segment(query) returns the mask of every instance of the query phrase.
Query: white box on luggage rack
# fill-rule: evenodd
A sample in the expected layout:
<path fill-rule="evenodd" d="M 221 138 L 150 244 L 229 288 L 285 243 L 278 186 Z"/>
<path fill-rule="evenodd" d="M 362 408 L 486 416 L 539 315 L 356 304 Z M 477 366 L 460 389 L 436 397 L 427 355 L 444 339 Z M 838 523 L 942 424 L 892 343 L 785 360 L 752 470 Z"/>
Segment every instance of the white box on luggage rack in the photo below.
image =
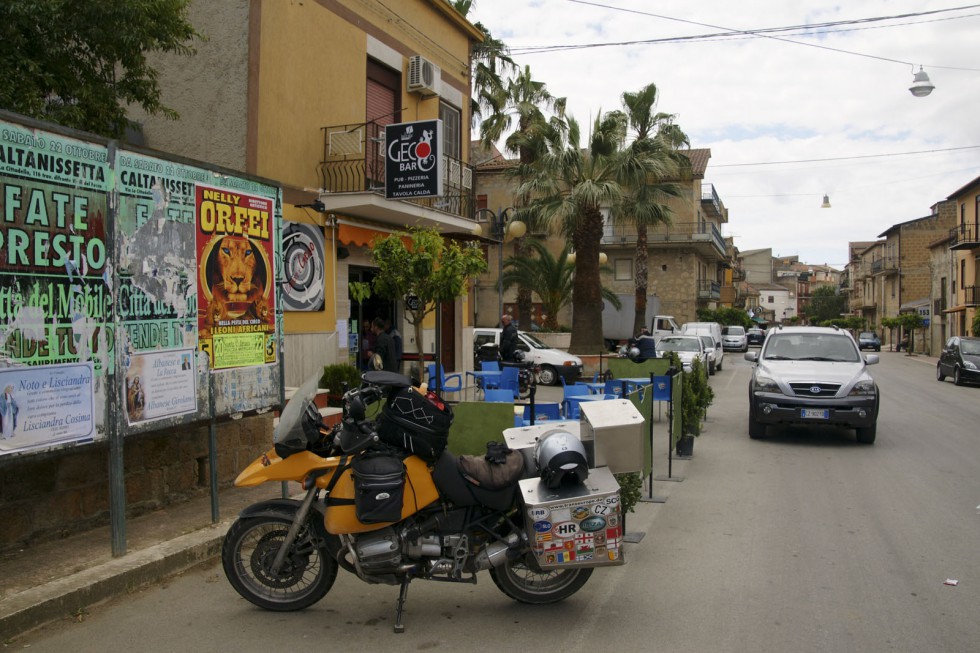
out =
<path fill-rule="evenodd" d="M 644 418 L 632 402 L 624 399 L 587 402 L 581 403 L 580 439 L 593 457 L 590 461 L 590 466 L 600 467 L 608 466 L 613 473 L 639 472 L 643 470 L 645 458 L 644 435 Z"/>
<path fill-rule="evenodd" d="M 545 569 L 618 565 L 624 564 L 623 547 L 623 517 L 618 483 L 607 466 L 590 470 L 588 479 L 583 483 L 562 486 L 557 490 L 550 489 L 538 478 L 520 480 L 521 495 L 524 505 L 524 519 L 532 551 L 541 567 Z"/>

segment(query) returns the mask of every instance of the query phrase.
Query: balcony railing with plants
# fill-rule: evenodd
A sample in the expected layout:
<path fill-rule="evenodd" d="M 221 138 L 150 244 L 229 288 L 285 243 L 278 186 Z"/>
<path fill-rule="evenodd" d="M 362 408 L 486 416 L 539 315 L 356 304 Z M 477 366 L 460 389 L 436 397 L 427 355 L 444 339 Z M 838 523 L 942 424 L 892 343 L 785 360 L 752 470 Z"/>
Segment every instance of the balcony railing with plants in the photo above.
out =
<path fill-rule="evenodd" d="M 669 225 L 663 224 L 647 227 L 647 241 L 649 245 L 660 243 L 676 243 L 681 244 L 703 242 L 710 243 L 716 251 L 717 255 L 723 258 L 727 256 L 726 244 L 720 232 L 716 226 L 708 222 L 675 222 Z M 604 226 L 602 241 L 602 245 L 636 245 L 636 227 L 632 225 L 621 225 L 614 224 Z"/>
<path fill-rule="evenodd" d="M 323 128 L 323 154 L 319 169 L 324 189 L 332 193 L 372 192 L 383 196 L 385 192 L 385 141 L 384 124 L 375 122 L 331 126 Z M 444 176 L 442 197 L 415 198 L 403 200 L 460 217 L 472 218 L 474 209 L 473 168 L 459 159 L 443 155 Z"/>

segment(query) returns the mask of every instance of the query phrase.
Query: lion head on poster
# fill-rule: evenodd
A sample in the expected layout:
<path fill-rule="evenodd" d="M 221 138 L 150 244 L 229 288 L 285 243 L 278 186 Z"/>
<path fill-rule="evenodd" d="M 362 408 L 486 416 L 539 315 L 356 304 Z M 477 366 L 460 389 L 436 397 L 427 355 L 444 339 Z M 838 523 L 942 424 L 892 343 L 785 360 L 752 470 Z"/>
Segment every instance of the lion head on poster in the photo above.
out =
<path fill-rule="evenodd" d="M 211 298 L 207 314 L 208 320 L 212 325 L 215 321 L 243 317 L 256 317 L 268 314 L 266 298 L 267 267 L 263 252 L 248 238 L 228 235 L 222 237 L 215 242 L 208 256 L 205 268 L 205 275 Z"/>

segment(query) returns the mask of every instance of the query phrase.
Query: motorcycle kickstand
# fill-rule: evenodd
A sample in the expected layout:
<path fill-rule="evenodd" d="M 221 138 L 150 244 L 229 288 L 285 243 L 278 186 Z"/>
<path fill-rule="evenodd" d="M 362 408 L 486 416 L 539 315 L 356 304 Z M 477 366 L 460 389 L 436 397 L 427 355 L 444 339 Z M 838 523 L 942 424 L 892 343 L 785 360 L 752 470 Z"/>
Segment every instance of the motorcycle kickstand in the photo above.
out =
<path fill-rule="evenodd" d="M 409 584 L 413 578 L 407 573 L 401 582 L 399 596 L 396 609 L 396 618 L 394 626 L 394 633 L 405 633 L 405 628 L 402 621 L 404 606 L 407 596 Z"/>

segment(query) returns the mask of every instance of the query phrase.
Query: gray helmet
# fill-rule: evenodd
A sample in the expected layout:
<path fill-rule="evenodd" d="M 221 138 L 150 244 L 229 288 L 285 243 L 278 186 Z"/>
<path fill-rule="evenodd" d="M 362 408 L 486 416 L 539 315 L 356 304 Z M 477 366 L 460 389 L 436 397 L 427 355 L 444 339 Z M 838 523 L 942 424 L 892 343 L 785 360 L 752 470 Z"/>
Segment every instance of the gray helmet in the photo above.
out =
<path fill-rule="evenodd" d="M 628 358 L 635 361 L 640 358 L 640 351 L 638 347 L 631 347 L 628 352 Z"/>
<path fill-rule="evenodd" d="M 539 439 L 535 447 L 535 458 L 541 478 L 549 489 L 556 489 L 564 483 L 572 484 L 577 483 L 584 483 L 588 477 L 588 463 L 585 449 L 581 441 L 569 432 L 560 430 L 555 430 L 546 433 Z"/>

